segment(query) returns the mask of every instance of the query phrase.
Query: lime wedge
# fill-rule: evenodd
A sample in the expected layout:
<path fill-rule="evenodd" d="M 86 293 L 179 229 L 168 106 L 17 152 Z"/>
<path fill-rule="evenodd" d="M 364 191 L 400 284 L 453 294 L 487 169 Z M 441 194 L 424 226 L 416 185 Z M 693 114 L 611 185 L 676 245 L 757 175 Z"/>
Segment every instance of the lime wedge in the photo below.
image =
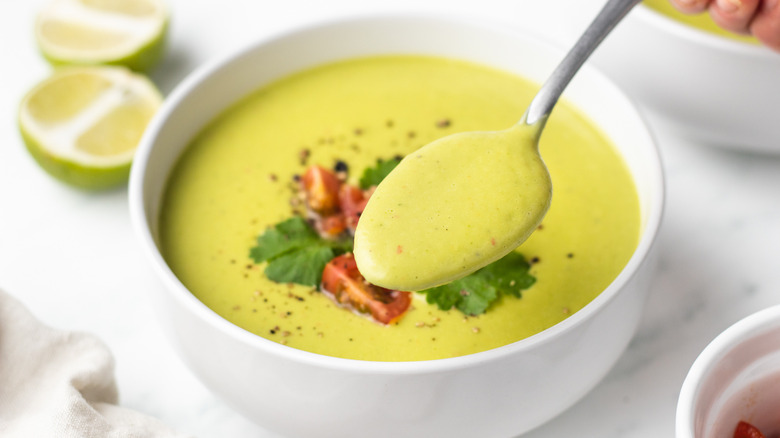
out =
<path fill-rule="evenodd" d="M 144 76 L 122 67 L 94 66 L 90 67 L 68 67 L 57 70 L 51 76 L 34 87 L 23 99 L 19 111 L 19 127 L 27 148 L 39 164 L 54 177 L 74 186 L 91 190 L 98 190 L 118 186 L 127 181 L 134 153 L 147 124 L 161 103 L 162 97 L 153 84 Z"/>
<path fill-rule="evenodd" d="M 168 21 L 168 12 L 162 0 L 53 0 L 38 15 L 35 28 L 36 38 L 40 49 L 45 58 L 55 65 L 68 65 L 73 64 L 84 65 L 101 64 L 122 65 L 137 71 L 145 71 L 157 62 L 162 55 Z"/>

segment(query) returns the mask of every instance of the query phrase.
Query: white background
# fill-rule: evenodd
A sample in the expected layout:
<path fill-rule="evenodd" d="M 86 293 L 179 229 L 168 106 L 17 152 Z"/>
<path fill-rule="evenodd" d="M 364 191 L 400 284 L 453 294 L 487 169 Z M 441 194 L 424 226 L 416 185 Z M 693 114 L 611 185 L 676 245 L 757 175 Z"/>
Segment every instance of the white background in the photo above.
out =
<path fill-rule="evenodd" d="M 132 233 L 125 189 L 99 194 L 85 194 L 60 184 L 41 171 L 25 150 L 16 127 L 17 106 L 24 93 L 52 71 L 36 50 L 33 35 L 33 19 L 44 0 L 0 0 L 0 245 L 0 286 L 23 302 L 45 323 L 57 328 L 90 332 L 104 340 L 115 356 L 122 405 L 156 417 L 180 431 L 203 437 L 276 437 L 238 415 L 207 391 L 169 350 L 149 305 L 148 294 L 162 290 Z M 694 358 L 715 335 L 742 317 L 780 301 L 780 156 L 759 156 L 725 150 L 678 139 L 651 118 L 663 156 L 668 184 L 667 212 L 660 236 L 661 263 L 638 333 L 624 355 L 600 385 L 571 409 L 527 437 L 596 437 L 653 438 L 673 436 L 675 407 L 680 387 Z M 466 2 L 423 0 L 397 0 L 384 3 L 353 0 L 264 1 L 260 0 L 171 0 L 172 22 L 168 54 L 151 75 L 165 95 L 194 68 L 265 35 L 323 18 L 387 11 L 428 11 L 485 18 L 538 33 L 565 44 L 598 8 L 600 0 L 485 0 Z"/>

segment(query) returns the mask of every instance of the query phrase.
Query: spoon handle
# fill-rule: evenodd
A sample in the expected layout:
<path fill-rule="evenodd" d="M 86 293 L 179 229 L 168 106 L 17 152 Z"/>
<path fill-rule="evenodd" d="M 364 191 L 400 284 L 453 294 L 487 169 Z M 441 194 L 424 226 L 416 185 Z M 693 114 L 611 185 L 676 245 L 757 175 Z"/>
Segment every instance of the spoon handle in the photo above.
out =
<path fill-rule="evenodd" d="M 538 125 L 539 133 L 561 95 L 568 84 L 576 73 L 595 49 L 611 31 L 640 0 L 609 0 L 541 88 L 529 106 L 521 123 L 528 125 Z"/>

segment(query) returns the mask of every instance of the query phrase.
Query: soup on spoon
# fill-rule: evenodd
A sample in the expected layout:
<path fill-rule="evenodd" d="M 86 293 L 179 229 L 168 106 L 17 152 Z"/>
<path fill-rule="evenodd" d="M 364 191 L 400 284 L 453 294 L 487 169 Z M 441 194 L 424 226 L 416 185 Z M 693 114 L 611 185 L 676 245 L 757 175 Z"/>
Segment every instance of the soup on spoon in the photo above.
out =
<path fill-rule="evenodd" d="M 440 285 L 465 276 L 509 253 L 529 237 L 538 226 L 550 205 L 552 189 L 549 173 L 538 151 L 538 141 L 548 117 L 567 84 L 602 40 L 639 0 L 610 0 L 542 87 L 517 125 L 502 131 L 460 133 L 437 140 L 404 158 L 376 189 L 361 216 L 355 233 L 354 248 L 355 261 L 361 273 L 370 283 L 391 289 L 416 291 Z"/>
<path fill-rule="evenodd" d="M 466 275 L 502 257 L 528 238 L 541 221 L 550 204 L 552 187 L 549 173 L 539 154 L 534 127 L 519 124 L 507 130 L 494 132 L 467 132 L 444 137 L 409 155 L 378 186 L 362 214 L 355 233 L 355 256 L 361 273 L 372 283 L 399 290 L 419 290 L 445 283 Z"/>

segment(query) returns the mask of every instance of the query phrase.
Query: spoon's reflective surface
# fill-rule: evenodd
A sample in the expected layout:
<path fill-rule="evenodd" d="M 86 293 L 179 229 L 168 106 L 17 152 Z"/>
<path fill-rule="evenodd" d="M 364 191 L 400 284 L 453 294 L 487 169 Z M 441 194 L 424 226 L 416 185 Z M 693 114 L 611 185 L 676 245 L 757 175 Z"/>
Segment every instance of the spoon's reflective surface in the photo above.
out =
<path fill-rule="evenodd" d="M 566 86 L 593 51 L 622 18 L 641 0 L 609 0 L 594 20 L 536 95 L 520 122 L 507 130 L 490 132 L 467 132 L 444 137 L 407 156 L 377 188 L 361 216 L 355 235 L 355 257 L 359 270 L 369 282 L 391 289 L 420 290 L 446 283 L 466 275 L 502 257 L 525 241 L 538 226 L 550 205 L 552 190 L 549 174 L 539 154 L 538 141 L 548 118 Z"/>

